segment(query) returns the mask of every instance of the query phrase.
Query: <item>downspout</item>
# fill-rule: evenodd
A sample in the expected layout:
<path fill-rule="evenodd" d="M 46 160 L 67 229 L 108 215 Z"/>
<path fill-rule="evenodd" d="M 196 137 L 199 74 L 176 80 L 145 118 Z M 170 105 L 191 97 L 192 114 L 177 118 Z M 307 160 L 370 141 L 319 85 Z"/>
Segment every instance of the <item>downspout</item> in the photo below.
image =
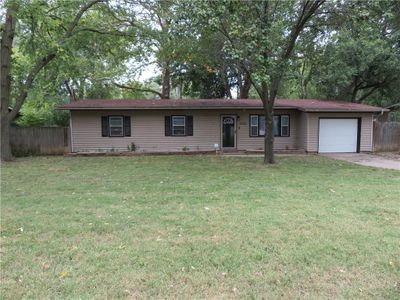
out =
<path fill-rule="evenodd" d="M 75 152 L 74 151 L 73 140 L 73 135 L 72 120 L 72 112 L 70 109 L 70 141 L 71 153 Z"/>

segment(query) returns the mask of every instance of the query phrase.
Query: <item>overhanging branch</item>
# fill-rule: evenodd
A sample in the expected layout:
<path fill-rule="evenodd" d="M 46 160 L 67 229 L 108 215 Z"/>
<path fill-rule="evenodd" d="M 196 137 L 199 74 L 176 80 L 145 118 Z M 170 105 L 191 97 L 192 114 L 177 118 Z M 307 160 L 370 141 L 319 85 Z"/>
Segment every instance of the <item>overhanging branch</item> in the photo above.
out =
<path fill-rule="evenodd" d="M 155 90 L 148 88 L 135 87 L 123 85 L 124 84 L 119 84 L 115 82 L 112 83 L 119 88 L 124 89 L 132 90 L 133 91 L 146 92 L 153 93 L 157 95 L 161 98 L 163 98 L 163 95 L 159 92 Z"/>
<path fill-rule="evenodd" d="M 37 60 L 36 64 L 34 66 L 21 87 L 20 93 L 17 95 L 15 106 L 9 114 L 10 121 L 14 119 L 20 110 L 27 96 L 29 88 L 31 88 L 37 74 L 48 64 L 56 57 L 57 53 L 57 48 L 52 48 L 48 54 Z M 70 38 L 74 33 L 74 31 L 78 24 L 84 13 L 97 3 L 105 1 L 103 0 L 92 0 L 83 5 L 80 9 L 76 15 L 73 20 L 67 28 L 67 30 L 62 38 L 58 41 L 58 46 L 62 46 L 68 38 Z"/>

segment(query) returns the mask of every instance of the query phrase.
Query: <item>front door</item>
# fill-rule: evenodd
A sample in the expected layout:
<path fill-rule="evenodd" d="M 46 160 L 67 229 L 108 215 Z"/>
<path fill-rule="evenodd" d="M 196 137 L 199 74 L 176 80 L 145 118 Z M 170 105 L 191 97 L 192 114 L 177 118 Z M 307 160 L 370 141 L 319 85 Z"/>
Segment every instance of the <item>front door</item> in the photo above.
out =
<path fill-rule="evenodd" d="M 235 126 L 236 118 L 233 116 L 223 116 L 222 119 L 222 147 L 225 148 L 234 148 L 235 146 L 235 128 L 236 130 Z"/>

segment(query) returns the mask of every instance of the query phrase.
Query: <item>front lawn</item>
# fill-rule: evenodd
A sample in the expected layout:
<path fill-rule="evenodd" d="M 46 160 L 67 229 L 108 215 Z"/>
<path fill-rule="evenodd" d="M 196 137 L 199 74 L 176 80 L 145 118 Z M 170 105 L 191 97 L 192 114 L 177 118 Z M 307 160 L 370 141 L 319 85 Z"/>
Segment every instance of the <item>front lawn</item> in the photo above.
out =
<path fill-rule="evenodd" d="M 284 298 L 400 298 L 400 172 L 363 167 L 316 156 L 279 157 L 277 164 L 271 167 L 262 166 L 260 158 L 201 156 L 160 156 L 156 157 L 52 157 L 26 158 L 2 165 L 1 194 L 1 299 L 33 298 L 110 298 Z"/>

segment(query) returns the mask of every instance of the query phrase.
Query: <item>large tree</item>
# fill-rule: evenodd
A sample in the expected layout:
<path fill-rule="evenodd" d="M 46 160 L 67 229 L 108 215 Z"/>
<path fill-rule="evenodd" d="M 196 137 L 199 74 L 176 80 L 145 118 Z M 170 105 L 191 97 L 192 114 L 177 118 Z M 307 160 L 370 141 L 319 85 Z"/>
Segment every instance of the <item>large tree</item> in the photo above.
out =
<path fill-rule="evenodd" d="M 2 29 L 0 60 L 0 65 L 1 69 L 0 74 L 0 80 L 1 84 L 0 95 L 1 107 L 0 111 L 1 115 L 0 125 L 1 129 L 1 160 L 10 160 L 12 157 L 9 139 L 10 139 L 9 132 L 10 122 L 16 117 L 17 111 L 13 117 L 9 111 L 9 107 L 11 91 L 11 63 L 12 49 L 15 33 L 17 7 L 14 3 L 7 8 L 5 23 Z"/>
<path fill-rule="evenodd" d="M 385 107 L 398 101 L 398 95 L 400 91 L 400 29 L 399 22 L 400 2 L 391 0 L 376 1 L 372 0 L 359 1 L 329 2 L 329 15 L 324 19 L 316 18 L 302 35 L 297 46 L 295 57 L 291 64 L 290 69 L 283 82 L 282 88 L 279 93 L 279 97 L 332 99 L 362 103 L 367 103 Z"/>
<path fill-rule="evenodd" d="M 12 160 L 10 141 L 10 126 L 25 102 L 30 91 L 34 87 L 36 79 L 50 63 L 58 57 L 63 56 L 64 52 L 71 51 L 71 43 L 81 30 L 87 12 L 100 4 L 104 0 L 79 1 L 54 1 L 50 3 L 39 1 L 32 1 L 28 3 L 14 0 L 6 2 L 6 16 L 1 38 L 1 161 Z M 13 47 L 18 41 L 18 49 L 13 54 Z M 20 33 L 14 41 L 15 32 Z"/>
<path fill-rule="evenodd" d="M 137 30 L 140 40 L 132 40 L 132 47 L 138 47 L 142 50 L 142 54 L 139 59 L 140 61 L 139 65 L 146 67 L 150 65 L 156 65 L 161 71 L 161 90 L 159 91 L 151 87 L 136 82 L 130 78 L 117 82 L 113 82 L 115 86 L 123 89 L 148 93 L 155 95 L 160 98 L 169 100 L 171 92 L 171 70 L 174 59 L 176 46 L 180 44 L 177 40 L 175 35 L 172 33 L 174 24 L 174 9 L 175 1 L 171 0 L 120 0 L 120 13 L 122 16 L 132 18 L 131 27 Z"/>
<path fill-rule="evenodd" d="M 350 1 L 338 6 L 335 18 L 330 20 L 329 30 L 331 35 L 315 69 L 313 78 L 318 85 L 319 94 L 323 97 L 349 101 L 358 103 L 372 100 L 377 97 L 382 98 L 388 88 L 393 86 L 393 83 L 400 84 L 400 40 L 399 29 L 396 23 L 396 13 L 400 7 L 398 1 Z"/>
<path fill-rule="evenodd" d="M 208 26 L 222 33 L 225 38 L 225 51 L 238 62 L 242 69 L 248 76 L 263 103 L 265 118 L 265 124 L 264 163 L 274 163 L 273 146 L 274 141 L 273 124 L 274 103 L 283 77 L 293 56 L 294 50 L 298 39 L 315 14 L 319 12 L 324 0 L 312 0 L 270 1 L 208 1 L 197 3 L 191 6 L 194 15 L 198 21 L 199 26 Z"/>

